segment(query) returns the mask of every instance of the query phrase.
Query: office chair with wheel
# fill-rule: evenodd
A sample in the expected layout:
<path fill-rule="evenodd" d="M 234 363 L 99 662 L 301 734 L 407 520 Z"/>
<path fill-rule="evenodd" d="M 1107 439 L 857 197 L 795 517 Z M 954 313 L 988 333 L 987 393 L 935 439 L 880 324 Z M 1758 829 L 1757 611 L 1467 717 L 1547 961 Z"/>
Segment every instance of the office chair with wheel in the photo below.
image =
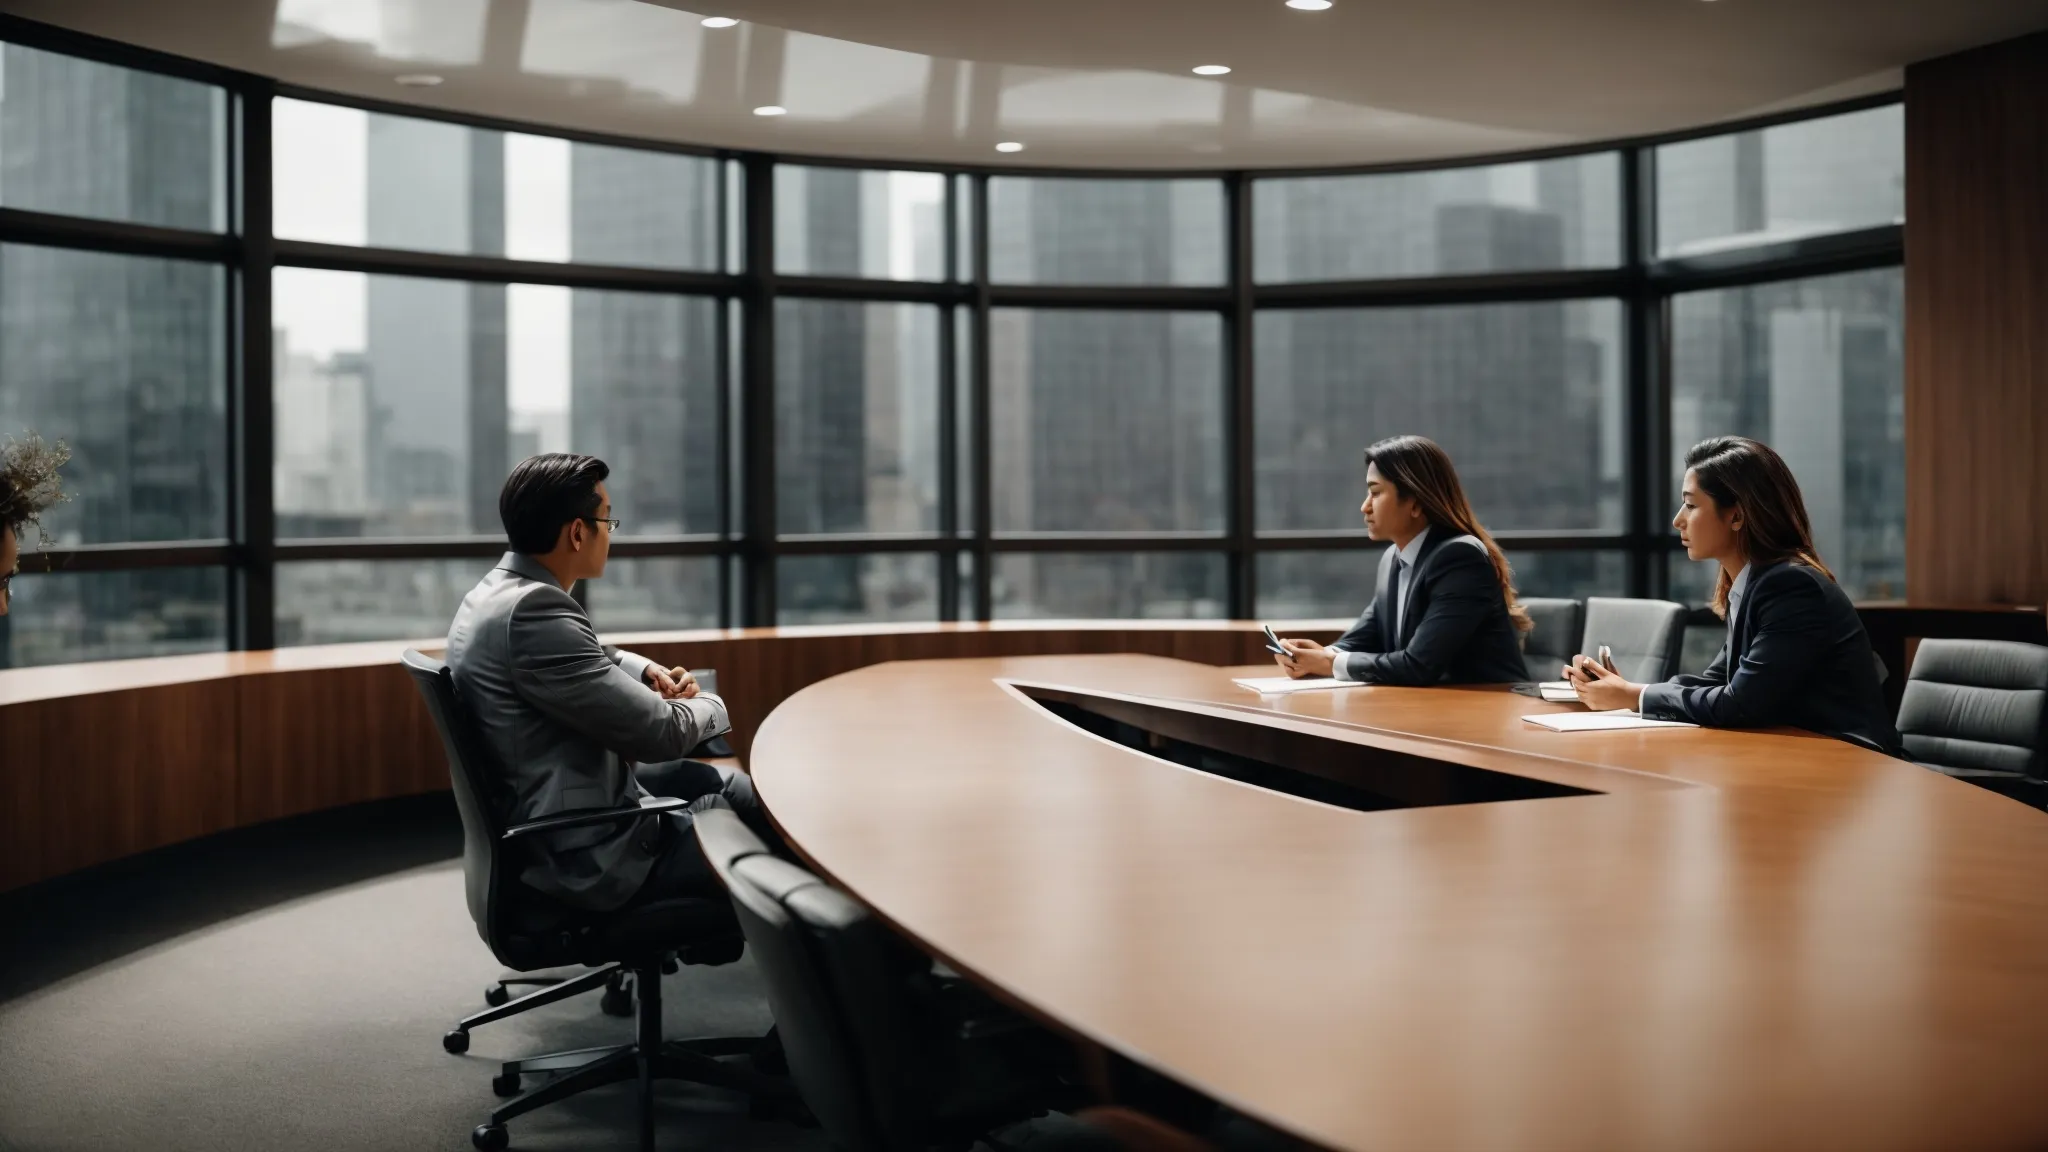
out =
<path fill-rule="evenodd" d="M 499 793 L 492 760 L 455 693 L 451 674 L 443 662 L 408 649 L 401 659 L 422 693 L 447 753 L 453 790 L 464 831 L 464 869 L 467 904 L 480 936 L 502 963 L 519 972 L 585 963 L 594 971 L 521 999 L 530 1004 L 556 1000 L 627 974 L 637 988 L 637 1027 L 633 1042 L 505 1062 L 492 1085 L 497 1095 L 518 1097 L 499 1107 L 471 1134 L 474 1145 L 487 1152 L 509 1146 L 507 1120 L 604 1084 L 638 1079 L 639 1149 L 653 1152 L 653 1085 L 658 1078 L 686 1080 L 776 1098 L 788 1095 L 787 1084 L 718 1058 L 752 1053 L 762 1042 L 754 1037 L 667 1041 L 662 1036 L 661 976 L 680 963 L 718 965 L 738 960 L 745 942 L 728 901 L 715 898 L 670 899 L 599 914 L 571 908 L 517 883 L 522 841 L 526 836 L 685 808 L 701 811 L 724 803 L 714 796 L 691 802 L 668 798 L 616 809 L 586 809 L 509 827 L 502 816 L 511 806 Z M 468 1048 L 467 1022 L 443 1038 L 446 1050 L 456 1054 Z M 547 1080 L 519 1096 L 525 1076 L 549 1076 Z"/>
<path fill-rule="evenodd" d="M 810 873 L 773 855 L 729 808 L 701 813 L 696 824 L 701 847 L 727 889 L 754 957 L 764 975 L 791 1079 L 831 1143 L 842 1152 L 904 1152 L 911 1149 L 968 1147 L 998 1129 L 1078 1100 L 1080 1094 L 1064 1079 L 1070 1057 L 1063 1043 L 949 975 L 873 918 L 863 907 Z"/>

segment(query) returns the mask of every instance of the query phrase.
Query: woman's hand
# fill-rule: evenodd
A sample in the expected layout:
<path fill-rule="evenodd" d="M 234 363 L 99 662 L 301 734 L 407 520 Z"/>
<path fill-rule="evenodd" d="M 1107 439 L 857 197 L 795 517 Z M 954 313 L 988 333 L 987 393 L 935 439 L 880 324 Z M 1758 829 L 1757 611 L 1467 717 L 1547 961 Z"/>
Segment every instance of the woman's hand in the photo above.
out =
<path fill-rule="evenodd" d="M 1289 650 L 1286 655 L 1275 654 L 1275 661 L 1290 677 L 1296 679 L 1313 676 L 1332 677 L 1336 651 L 1309 640 L 1295 639 L 1283 639 L 1280 644 Z"/>
<path fill-rule="evenodd" d="M 1627 681 L 1617 672 L 1602 666 L 1582 655 L 1564 668 L 1565 679 L 1573 685 L 1580 700 L 1593 710 L 1637 709 L 1644 686 Z"/>

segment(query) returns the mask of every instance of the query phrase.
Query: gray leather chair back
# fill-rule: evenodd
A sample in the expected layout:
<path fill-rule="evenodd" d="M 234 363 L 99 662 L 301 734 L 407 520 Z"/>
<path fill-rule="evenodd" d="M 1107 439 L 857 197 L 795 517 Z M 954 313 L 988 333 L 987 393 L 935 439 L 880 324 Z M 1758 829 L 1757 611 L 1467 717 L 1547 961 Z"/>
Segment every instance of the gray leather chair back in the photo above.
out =
<path fill-rule="evenodd" d="M 1577 650 L 1577 643 L 1582 633 L 1583 607 L 1576 599 L 1554 598 L 1530 598 L 1519 601 L 1531 618 L 1533 626 L 1523 639 L 1523 655 L 1528 677 L 1532 681 L 1554 681 L 1562 678 L 1561 670 Z"/>
<path fill-rule="evenodd" d="M 407 648 L 400 660 L 419 690 L 443 745 L 464 836 L 465 896 L 472 919 L 484 940 L 495 948 L 499 946 L 496 917 L 501 905 L 500 886 L 509 880 L 511 870 L 501 858 L 501 841 L 506 825 L 500 814 L 509 809 L 508 798 L 491 794 L 494 781 L 503 780 L 455 691 L 451 672 L 442 661 Z"/>
<path fill-rule="evenodd" d="M 1646 684 L 1663 681 L 1678 673 L 1687 611 L 1683 604 L 1658 600 L 1593 597 L 1586 601 L 1584 634 L 1578 652 L 1595 657 L 1601 645 L 1609 646 L 1616 669 L 1629 681 Z"/>
<path fill-rule="evenodd" d="M 834 1148 L 847 1152 L 918 1147 L 935 1080 L 925 1058 L 929 1050 L 913 989 L 915 955 L 856 902 L 803 869 L 778 858 L 728 809 L 699 814 L 695 822 L 700 845 L 729 893 L 748 945 L 764 975 L 771 1007 L 795 1084 Z"/>
<path fill-rule="evenodd" d="M 2040 779 L 2044 768 L 2044 723 L 2048 723 L 2048 647 L 2007 641 L 1922 639 L 1905 685 L 1897 725 L 1909 756 L 1920 763 L 1944 769 L 2006 773 Z"/>

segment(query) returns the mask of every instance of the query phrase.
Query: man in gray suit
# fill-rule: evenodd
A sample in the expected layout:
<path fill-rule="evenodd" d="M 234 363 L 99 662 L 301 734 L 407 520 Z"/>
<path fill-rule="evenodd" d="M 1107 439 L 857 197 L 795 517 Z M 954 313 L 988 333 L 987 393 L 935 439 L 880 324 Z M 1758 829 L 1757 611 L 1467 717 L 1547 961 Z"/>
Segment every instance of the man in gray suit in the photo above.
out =
<path fill-rule="evenodd" d="M 600 644 L 586 612 L 569 593 L 577 581 L 603 575 L 616 519 L 611 518 L 606 465 L 594 457 L 555 453 L 531 457 L 515 467 L 500 492 L 500 514 L 512 548 L 465 598 L 451 625 L 446 655 L 456 689 L 504 773 L 498 798 L 515 824 L 583 808 L 627 806 L 650 794 L 697 800 L 688 810 L 540 835 L 519 878 L 530 887 L 574 906 L 605 912 L 635 902 L 720 891 L 696 841 L 692 814 L 706 805 L 728 804 L 762 834 L 771 836 L 746 775 L 682 758 L 698 744 L 730 729 L 725 703 L 700 689 L 685 669 L 660 667 L 644 657 Z"/>

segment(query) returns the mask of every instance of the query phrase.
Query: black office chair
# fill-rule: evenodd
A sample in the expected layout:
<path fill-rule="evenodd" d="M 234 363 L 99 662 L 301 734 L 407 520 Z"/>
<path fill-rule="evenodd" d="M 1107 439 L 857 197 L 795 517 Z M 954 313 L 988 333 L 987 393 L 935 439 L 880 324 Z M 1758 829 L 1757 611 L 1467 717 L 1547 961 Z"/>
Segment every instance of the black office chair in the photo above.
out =
<path fill-rule="evenodd" d="M 563 998 L 629 973 L 638 991 L 637 1029 L 634 1042 L 505 1062 L 491 1086 L 501 1097 L 518 1094 L 524 1076 L 550 1074 L 550 1079 L 494 1110 L 471 1134 L 474 1145 L 488 1152 L 509 1147 L 507 1120 L 601 1085 L 639 1079 L 639 1147 L 644 1152 L 654 1149 L 653 1085 L 656 1079 L 679 1079 L 772 1097 L 788 1093 L 787 1085 L 717 1058 L 752 1053 L 763 1041 L 753 1037 L 663 1041 L 660 977 L 676 963 L 721 965 L 738 959 L 745 943 L 728 900 L 698 898 L 657 901 L 608 913 L 591 913 L 560 904 L 518 882 L 522 838 L 541 832 L 610 822 L 690 806 L 674 797 L 619 809 L 588 809 L 508 827 L 502 814 L 510 810 L 491 756 L 469 721 L 444 663 L 408 649 L 401 660 L 417 684 L 443 741 L 464 833 L 464 872 L 468 907 L 482 939 L 504 965 L 521 972 L 586 963 L 594 971 L 516 1001 L 527 1006 Z M 451 1054 L 467 1050 L 469 1020 L 443 1038 Z M 698 811 L 723 802 L 713 796 L 693 803 Z"/>
<path fill-rule="evenodd" d="M 968 1146 L 1001 1128 L 1079 1099 L 1064 1076 L 1070 1056 L 1061 1042 L 946 974 L 848 898 L 803 869 L 775 857 L 729 808 L 702 813 L 697 820 L 698 841 L 729 892 L 750 949 L 764 975 L 785 1057 L 795 1086 L 833 1144 L 841 1152 L 875 1152 Z"/>
<path fill-rule="evenodd" d="M 1570 662 L 1582 636 L 1584 608 L 1578 600 L 1565 598 L 1524 598 L 1519 601 L 1532 622 L 1532 629 L 1523 635 L 1523 656 L 1529 680 L 1538 682 L 1562 679 L 1562 668 Z"/>
<path fill-rule="evenodd" d="M 1921 640 L 1903 691 L 1897 724 L 1907 755 L 1920 764 L 2039 807 L 2048 799 L 2048 647 L 2005 641 L 1941 639 Z"/>

